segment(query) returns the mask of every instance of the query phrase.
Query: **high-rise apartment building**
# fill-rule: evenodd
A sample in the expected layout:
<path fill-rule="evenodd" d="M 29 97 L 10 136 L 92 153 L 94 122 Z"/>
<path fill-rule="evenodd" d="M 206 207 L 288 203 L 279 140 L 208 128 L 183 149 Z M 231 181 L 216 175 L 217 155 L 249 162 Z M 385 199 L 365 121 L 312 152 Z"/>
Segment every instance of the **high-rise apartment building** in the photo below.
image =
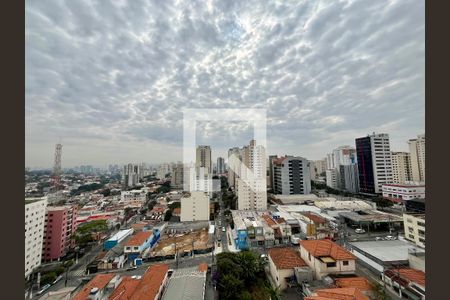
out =
<path fill-rule="evenodd" d="M 407 182 L 412 181 L 412 174 L 411 167 L 410 154 L 407 152 L 392 152 L 392 165 L 393 183 L 400 184 L 404 184 Z"/>
<path fill-rule="evenodd" d="M 387 134 L 377 134 L 373 133 L 372 135 L 368 135 L 365 137 L 355 139 L 356 146 L 360 192 L 367 194 L 382 194 L 382 185 L 392 183 L 392 162 L 389 135 Z"/>
<path fill-rule="evenodd" d="M 68 250 L 75 246 L 74 242 L 71 238 L 75 232 L 77 227 L 77 208 L 74 206 L 62 206 L 58 207 L 47 207 L 45 215 L 45 221 L 44 238 L 42 246 L 42 261 L 50 261 L 57 260 L 66 255 Z"/>
<path fill-rule="evenodd" d="M 42 248 L 44 235 L 45 217 L 45 212 L 47 204 L 47 200 L 46 196 L 41 198 L 26 198 L 25 201 L 25 279 L 33 272 L 33 270 L 41 264 L 42 254 Z"/>
<path fill-rule="evenodd" d="M 218 157 L 217 160 L 217 172 L 218 174 L 222 174 L 225 173 L 225 159 L 222 157 Z"/>
<path fill-rule="evenodd" d="M 139 165 L 135 165 L 130 163 L 123 167 L 122 180 L 122 185 L 125 187 L 132 187 L 139 183 L 140 175 L 140 170 Z"/>
<path fill-rule="evenodd" d="M 418 135 L 416 139 L 411 139 L 408 141 L 410 153 L 411 168 L 412 176 L 412 181 L 419 182 L 425 182 L 425 134 L 421 134 L 423 135 Z"/>
<path fill-rule="evenodd" d="M 294 194 L 310 194 L 311 190 L 311 184 L 309 164 L 308 160 L 302 157 L 295 157 L 290 156 L 286 157 L 281 157 L 272 160 L 273 176 L 273 184 L 274 182 L 273 190 L 275 194 L 281 194 L 285 195 Z"/>
<path fill-rule="evenodd" d="M 171 184 L 174 188 L 183 188 L 184 172 L 184 167 L 182 163 L 180 162 L 179 162 L 173 166 Z"/>
<path fill-rule="evenodd" d="M 269 176 L 268 187 L 273 190 L 273 160 L 278 158 L 278 156 L 276 155 L 269 155 Z"/>
<path fill-rule="evenodd" d="M 237 182 L 238 208 L 240 210 L 263 210 L 267 209 L 267 179 L 266 175 L 267 171 L 266 162 L 266 155 L 265 148 L 261 145 L 257 145 L 255 140 L 251 140 L 249 145 L 243 147 L 241 154 L 243 166 L 239 175 Z"/>
<path fill-rule="evenodd" d="M 337 169 L 333 168 L 334 169 L 327 169 L 326 172 L 326 185 L 331 188 L 333 189 L 337 189 L 338 187 L 338 180 Z"/>
<path fill-rule="evenodd" d="M 210 173 L 212 173 L 212 167 L 211 150 L 210 146 L 201 145 L 196 147 L 196 167 L 197 169 L 201 168 L 205 168 L 205 172 Z"/>
<path fill-rule="evenodd" d="M 309 168 L 310 180 L 315 180 L 317 177 L 316 169 L 315 166 L 314 161 L 310 160 L 311 161 L 308 161 Z"/>
<path fill-rule="evenodd" d="M 171 168 L 170 164 L 166 163 L 162 163 L 164 164 L 159 165 L 157 171 L 156 176 L 158 179 L 162 179 L 166 178 L 166 177 L 170 172 L 171 174 Z"/>
<path fill-rule="evenodd" d="M 235 155 L 237 159 L 241 161 L 242 160 L 241 153 L 240 149 L 237 147 L 233 147 L 235 148 L 230 148 L 228 151 L 228 183 L 229 187 L 234 188 L 236 187 L 237 173 L 239 173 L 235 171 L 239 168 L 239 165 L 235 162 L 230 161 L 230 156 Z"/>
<path fill-rule="evenodd" d="M 340 182 L 337 185 L 343 189 L 349 192 L 354 193 L 358 193 L 359 191 L 358 165 L 355 163 L 351 163 L 353 164 L 345 165 L 340 165 L 339 170 L 339 178 Z"/>

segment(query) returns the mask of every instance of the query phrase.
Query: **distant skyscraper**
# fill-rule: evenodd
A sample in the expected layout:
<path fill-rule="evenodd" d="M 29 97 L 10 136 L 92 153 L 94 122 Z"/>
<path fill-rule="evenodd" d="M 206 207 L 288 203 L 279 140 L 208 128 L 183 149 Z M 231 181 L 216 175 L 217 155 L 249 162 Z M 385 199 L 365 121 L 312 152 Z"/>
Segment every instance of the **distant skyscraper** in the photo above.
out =
<path fill-rule="evenodd" d="M 418 135 L 416 139 L 411 139 L 408 141 L 410 152 L 411 162 L 412 180 L 416 182 L 425 182 L 425 134 L 421 134 L 423 135 Z"/>
<path fill-rule="evenodd" d="M 326 185 L 331 188 L 333 189 L 337 189 L 338 187 L 338 180 L 337 169 L 333 168 L 334 169 L 327 169 L 326 172 Z"/>
<path fill-rule="evenodd" d="M 353 187 L 358 181 L 350 182 L 345 181 L 351 179 L 356 180 L 355 176 L 350 176 L 350 174 L 345 175 L 345 170 L 350 171 L 350 168 L 341 168 L 341 166 L 356 165 L 356 150 L 352 147 L 347 145 L 345 146 L 341 146 L 333 150 L 333 157 L 334 163 L 333 161 L 334 169 L 336 170 L 335 174 L 336 178 L 336 188 L 340 190 L 345 190 L 347 185 Z"/>
<path fill-rule="evenodd" d="M 393 183 L 400 184 L 404 184 L 408 181 L 412 181 L 411 163 L 410 158 L 410 154 L 407 152 L 392 152 L 392 167 L 393 179 Z"/>
<path fill-rule="evenodd" d="M 222 174 L 225 173 L 225 162 L 224 158 L 220 157 L 218 157 L 217 160 L 217 172 L 218 174 Z"/>
<path fill-rule="evenodd" d="M 327 170 L 327 159 L 325 158 L 321 160 L 318 160 L 314 161 L 314 164 L 316 171 L 317 176 L 319 176 Z"/>
<path fill-rule="evenodd" d="M 365 137 L 355 139 L 357 156 L 359 180 L 360 192 L 368 194 L 378 194 L 382 193 L 382 185 L 392 183 L 392 161 L 390 147 L 389 134 L 376 134 L 374 133 Z"/>
<path fill-rule="evenodd" d="M 267 188 L 266 176 L 267 172 L 265 148 L 261 145 L 257 145 L 255 140 L 251 140 L 249 145 L 243 147 L 242 152 L 242 163 L 248 168 L 242 168 L 237 181 L 238 209 L 241 210 L 263 210 L 267 209 L 267 193 L 266 186 Z M 248 174 L 249 170 L 252 174 Z"/>
<path fill-rule="evenodd" d="M 176 164 L 175 164 L 173 168 L 172 173 L 171 185 L 175 188 L 183 188 L 184 172 L 184 167 L 182 163 L 180 162 Z"/>
<path fill-rule="evenodd" d="M 276 155 L 270 155 L 269 158 L 269 181 L 268 185 L 273 191 L 273 160 L 278 158 L 278 156 Z"/>
<path fill-rule="evenodd" d="M 135 165 L 130 163 L 126 165 L 125 165 L 123 169 L 122 178 L 122 183 L 124 187 L 132 187 L 139 183 L 140 174 L 140 170 L 138 165 Z"/>
<path fill-rule="evenodd" d="M 310 176 L 309 163 L 307 159 L 300 157 L 294 157 L 290 156 L 288 157 L 283 157 L 272 160 L 273 168 L 273 190 L 275 194 L 282 194 L 286 195 L 293 194 L 310 194 L 311 188 L 311 180 Z"/>
<path fill-rule="evenodd" d="M 210 146 L 205 146 L 200 145 L 202 146 L 197 146 L 196 151 L 196 167 L 197 169 L 202 167 L 205 168 L 205 172 L 210 173 L 212 173 L 212 167 L 211 150 Z"/>

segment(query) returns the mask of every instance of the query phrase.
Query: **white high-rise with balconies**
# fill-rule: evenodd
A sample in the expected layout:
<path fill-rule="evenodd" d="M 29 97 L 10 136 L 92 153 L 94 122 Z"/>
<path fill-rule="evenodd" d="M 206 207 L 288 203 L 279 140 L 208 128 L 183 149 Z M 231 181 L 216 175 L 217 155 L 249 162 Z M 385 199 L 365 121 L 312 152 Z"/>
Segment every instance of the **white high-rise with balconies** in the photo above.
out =
<path fill-rule="evenodd" d="M 392 165 L 393 183 L 400 184 L 404 184 L 412 180 L 411 164 L 410 157 L 410 153 L 406 152 L 392 152 Z"/>
<path fill-rule="evenodd" d="M 28 277 L 33 271 L 37 267 L 41 264 L 42 252 L 44 235 L 45 215 L 47 203 L 47 199 L 45 196 L 41 198 L 26 198 L 25 201 L 25 277 Z"/>
<path fill-rule="evenodd" d="M 256 140 L 251 140 L 249 145 L 244 146 L 242 150 L 242 164 L 241 171 L 237 180 L 238 210 L 263 210 L 267 209 L 267 176 L 266 178 L 267 170 L 266 153 L 265 148 L 261 145 L 257 145 Z"/>
<path fill-rule="evenodd" d="M 410 152 L 411 169 L 412 175 L 412 181 L 417 182 L 425 182 L 425 134 L 421 134 L 423 135 L 418 135 L 416 139 L 411 139 L 408 141 Z"/>

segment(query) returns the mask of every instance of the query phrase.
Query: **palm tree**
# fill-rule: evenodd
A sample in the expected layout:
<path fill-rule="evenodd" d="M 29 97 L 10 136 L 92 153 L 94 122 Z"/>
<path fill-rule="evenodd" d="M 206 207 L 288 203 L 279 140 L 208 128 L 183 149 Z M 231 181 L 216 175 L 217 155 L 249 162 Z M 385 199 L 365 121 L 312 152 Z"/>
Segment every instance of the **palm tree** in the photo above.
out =
<path fill-rule="evenodd" d="M 282 295 L 280 287 L 281 286 L 273 287 L 270 283 L 266 285 L 266 291 L 269 296 L 271 300 L 280 300 Z"/>

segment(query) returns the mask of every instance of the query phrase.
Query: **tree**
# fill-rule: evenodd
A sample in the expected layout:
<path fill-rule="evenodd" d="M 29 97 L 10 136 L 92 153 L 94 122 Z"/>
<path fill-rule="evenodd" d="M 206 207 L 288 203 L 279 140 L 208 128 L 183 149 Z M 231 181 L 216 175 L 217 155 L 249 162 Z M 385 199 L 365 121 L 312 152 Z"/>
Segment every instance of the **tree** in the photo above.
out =
<path fill-rule="evenodd" d="M 271 300 L 280 300 L 282 299 L 282 295 L 281 291 L 280 286 L 274 287 L 270 284 L 267 284 L 266 286 L 266 290 L 267 294 L 269 294 Z"/>
<path fill-rule="evenodd" d="M 378 282 L 374 285 L 372 286 L 372 290 L 376 300 L 389 300 L 391 299 L 387 294 L 385 287 Z"/>
<path fill-rule="evenodd" d="M 56 273 L 54 272 L 50 272 L 45 274 L 41 277 L 41 286 L 52 283 L 57 277 Z"/>
<path fill-rule="evenodd" d="M 237 299 L 239 294 L 241 293 L 241 291 L 244 287 L 241 281 L 237 278 L 232 275 L 228 274 L 224 274 L 221 278 L 218 286 L 221 299 Z"/>

